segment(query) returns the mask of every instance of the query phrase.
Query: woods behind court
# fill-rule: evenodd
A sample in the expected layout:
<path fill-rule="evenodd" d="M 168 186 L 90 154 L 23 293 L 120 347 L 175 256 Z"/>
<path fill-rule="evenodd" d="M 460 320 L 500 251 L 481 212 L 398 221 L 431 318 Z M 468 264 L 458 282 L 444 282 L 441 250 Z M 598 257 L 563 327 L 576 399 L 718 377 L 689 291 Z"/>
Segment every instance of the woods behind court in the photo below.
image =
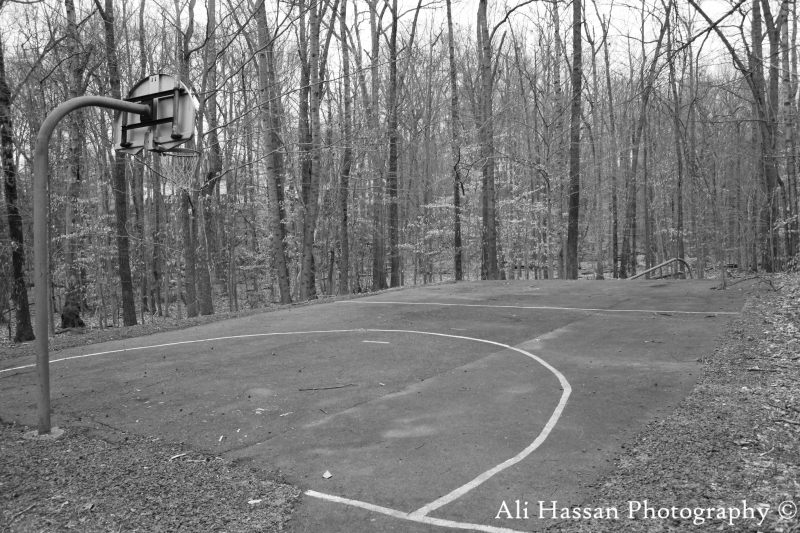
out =
<path fill-rule="evenodd" d="M 69 115 L 51 141 L 50 224 L 51 304 L 63 327 L 128 325 L 165 316 L 188 317 L 241 308 L 452 279 L 627 277 L 672 257 L 686 259 L 698 275 L 718 275 L 726 265 L 769 273 L 793 268 L 798 246 L 797 143 L 797 12 L 790 0 L 645 0 L 626 6 L 600 0 L 430 3 L 391 0 L 191 1 L 0 1 L 0 133 L 4 182 L 0 238 L 0 316 L 14 341 L 31 341 L 32 205 L 33 146 L 44 116 L 61 102 L 84 94 L 123 98 L 138 81 L 154 73 L 172 74 L 192 91 L 197 105 L 197 131 L 190 147 L 200 157 L 169 157 L 143 152 L 130 158 L 113 152 L 111 112 L 91 108 Z"/>

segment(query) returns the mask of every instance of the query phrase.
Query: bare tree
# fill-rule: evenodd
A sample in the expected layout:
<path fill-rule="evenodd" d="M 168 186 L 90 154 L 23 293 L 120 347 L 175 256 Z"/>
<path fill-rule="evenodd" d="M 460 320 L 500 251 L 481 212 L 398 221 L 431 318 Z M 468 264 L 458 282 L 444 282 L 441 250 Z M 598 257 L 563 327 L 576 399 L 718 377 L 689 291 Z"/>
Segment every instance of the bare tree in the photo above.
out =
<path fill-rule="evenodd" d="M 14 156 L 14 147 L 13 126 L 11 118 L 11 92 L 6 76 L 4 53 L 2 37 L 0 33 L 0 165 L 3 171 L 5 199 L 9 233 L 12 247 L 12 262 L 13 274 L 12 297 L 16 306 L 16 327 L 14 337 L 14 342 L 25 342 L 34 340 L 34 333 L 32 328 L 27 291 L 27 286 L 25 272 L 25 262 L 23 228 L 22 221 L 18 205 L 18 176 Z M 0 11 L 3 6 L 3 0 L 0 0 Z"/>
<path fill-rule="evenodd" d="M 566 257 L 566 279 L 578 279 L 578 230 L 580 199 L 580 161 L 582 84 L 583 71 L 582 62 L 582 0 L 573 0 L 573 33 L 572 75 L 571 79 L 572 91 L 570 138 L 570 168 L 568 230 Z"/>
<path fill-rule="evenodd" d="M 123 324 L 128 327 L 137 323 L 129 254 L 129 239 L 127 227 L 128 189 L 125 177 L 125 154 L 117 153 L 114 160 L 112 171 L 114 186 L 115 208 L 119 274 L 122 291 L 123 313 Z M 121 92 L 118 57 L 117 57 L 114 21 L 113 0 L 105 0 L 105 8 L 101 6 L 99 0 L 94 1 L 104 23 L 105 35 L 106 59 L 108 71 L 110 91 L 112 98 L 121 99 Z"/>
<path fill-rule="evenodd" d="M 451 8 L 451 0 L 446 0 L 448 35 L 448 46 L 449 72 L 451 96 L 450 106 L 451 110 L 451 150 L 453 170 L 453 195 L 454 217 L 453 223 L 454 233 L 454 277 L 456 281 L 461 281 L 463 277 L 462 257 L 461 212 L 460 188 L 463 187 L 460 169 L 461 157 L 461 149 L 460 134 L 461 124 L 459 112 L 458 86 L 454 44 L 454 37 Z"/>
<path fill-rule="evenodd" d="M 292 302 L 283 235 L 281 212 L 278 190 L 278 179 L 276 175 L 275 158 L 269 156 L 277 151 L 273 134 L 273 123 L 270 108 L 272 101 L 268 74 L 269 70 L 268 62 L 270 58 L 267 52 L 267 44 L 270 39 L 268 32 L 265 5 L 265 0 L 261 0 L 257 6 L 255 15 L 258 27 L 258 41 L 259 85 L 261 102 L 261 118 L 264 134 L 264 143 L 266 155 L 266 168 L 269 208 L 269 218 L 271 222 L 272 238 L 281 303 L 287 304 Z"/>
<path fill-rule="evenodd" d="M 387 181 L 387 187 L 389 207 L 388 219 L 389 231 L 390 275 L 390 287 L 400 287 L 400 256 L 398 234 L 398 176 L 398 116 L 397 43 L 398 18 L 397 5 L 397 0 L 392 0 L 391 11 L 392 18 L 388 50 L 389 54 L 389 70 L 387 110 L 388 158 Z"/>
<path fill-rule="evenodd" d="M 492 107 L 493 86 L 492 51 L 491 40 L 488 28 L 487 13 L 488 0 L 480 0 L 477 13 L 478 27 L 478 45 L 480 80 L 480 126 L 479 131 L 480 153 L 482 161 L 482 260 L 481 275 L 482 279 L 496 280 L 500 278 L 498 266 L 495 186 L 494 131 Z"/>
<path fill-rule="evenodd" d="M 774 152 L 775 140 L 775 115 L 771 110 L 767 98 L 762 45 L 763 29 L 762 7 L 770 8 L 768 3 L 763 3 L 758 0 L 752 0 L 751 8 L 751 41 L 746 64 L 719 26 L 719 21 L 713 21 L 695 0 L 688 0 L 691 5 L 703 18 L 716 33 L 728 51 L 736 69 L 741 72 L 753 98 L 752 104 L 755 115 L 759 118 L 758 129 L 760 136 L 760 150 L 762 163 L 756 167 L 764 170 L 759 180 L 765 204 L 760 211 L 761 217 L 759 228 L 763 245 L 761 263 L 766 272 L 772 272 L 778 255 L 778 244 L 774 234 L 773 227 L 777 212 L 777 207 L 774 200 L 778 177 L 777 159 Z"/>
<path fill-rule="evenodd" d="M 352 101 L 350 79 L 349 47 L 346 39 L 347 31 L 347 0 L 342 0 L 340 10 L 340 36 L 342 60 L 342 78 L 343 86 L 342 90 L 344 102 L 343 118 L 344 128 L 344 147 L 341 164 L 339 190 L 340 217 L 340 246 L 339 269 L 339 294 L 346 294 L 350 292 L 349 283 L 350 253 L 348 219 L 348 213 L 349 181 L 353 155 L 352 142 Z"/>
<path fill-rule="evenodd" d="M 322 96 L 322 89 L 320 77 L 320 36 L 321 28 L 320 17 L 327 2 L 320 2 L 311 5 L 309 9 L 309 45 L 308 58 L 310 101 L 309 105 L 311 142 L 311 173 L 308 194 L 305 198 L 301 263 L 299 295 L 301 300 L 308 300 L 316 295 L 313 247 L 319 206 L 319 191 L 322 142 L 321 135 L 320 108 Z"/>

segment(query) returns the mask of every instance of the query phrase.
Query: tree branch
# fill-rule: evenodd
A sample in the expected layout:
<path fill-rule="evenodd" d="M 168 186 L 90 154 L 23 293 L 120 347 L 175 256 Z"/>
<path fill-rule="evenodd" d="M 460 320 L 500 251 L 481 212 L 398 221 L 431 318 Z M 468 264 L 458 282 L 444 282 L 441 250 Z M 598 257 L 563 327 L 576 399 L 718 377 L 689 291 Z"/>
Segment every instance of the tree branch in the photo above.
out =
<path fill-rule="evenodd" d="M 489 41 L 491 42 L 494 35 L 501 25 L 503 25 L 508 19 L 511 14 L 518 9 L 533 2 L 538 0 L 527 0 L 507 11 L 504 17 L 493 29 L 489 37 Z"/>

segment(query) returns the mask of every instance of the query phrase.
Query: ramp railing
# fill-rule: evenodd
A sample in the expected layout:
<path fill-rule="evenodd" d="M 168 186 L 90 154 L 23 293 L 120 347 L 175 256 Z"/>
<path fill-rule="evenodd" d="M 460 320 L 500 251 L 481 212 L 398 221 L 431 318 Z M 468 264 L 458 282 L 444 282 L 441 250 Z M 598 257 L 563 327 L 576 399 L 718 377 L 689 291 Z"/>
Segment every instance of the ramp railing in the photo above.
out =
<path fill-rule="evenodd" d="M 691 279 L 692 277 L 691 268 L 689 264 L 685 260 L 678 258 L 672 258 L 659 264 L 647 270 L 629 278 L 628 279 L 629 281 L 645 275 L 656 270 L 661 269 L 665 266 L 671 263 L 675 262 L 679 262 L 685 265 Z"/>

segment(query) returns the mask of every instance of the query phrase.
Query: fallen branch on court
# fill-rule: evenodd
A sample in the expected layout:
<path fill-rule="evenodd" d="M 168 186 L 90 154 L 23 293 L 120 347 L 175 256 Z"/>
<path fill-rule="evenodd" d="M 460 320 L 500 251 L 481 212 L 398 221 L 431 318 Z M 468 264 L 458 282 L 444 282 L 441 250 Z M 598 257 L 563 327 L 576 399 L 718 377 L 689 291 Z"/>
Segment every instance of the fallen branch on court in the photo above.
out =
<path fill-rule="evenodd" d="M 12 523 L 18 518 L 38 504 L 34 503 L 21 511 L 18 512 L 12 516 L 7 525 L 3 527 L 3 532 L 5 532 L 7 528 L 11 526 Z"/>
<path fill-rule="evenodd" d="M 304 388 L 298 389 L 300 391 L 309 391 L 328 390 L 344 388 L 354 386 L 357 384 L 353 383 L 349 383 L 349 384 L 333 386 L 329 387 L 308 388 Z"/>

